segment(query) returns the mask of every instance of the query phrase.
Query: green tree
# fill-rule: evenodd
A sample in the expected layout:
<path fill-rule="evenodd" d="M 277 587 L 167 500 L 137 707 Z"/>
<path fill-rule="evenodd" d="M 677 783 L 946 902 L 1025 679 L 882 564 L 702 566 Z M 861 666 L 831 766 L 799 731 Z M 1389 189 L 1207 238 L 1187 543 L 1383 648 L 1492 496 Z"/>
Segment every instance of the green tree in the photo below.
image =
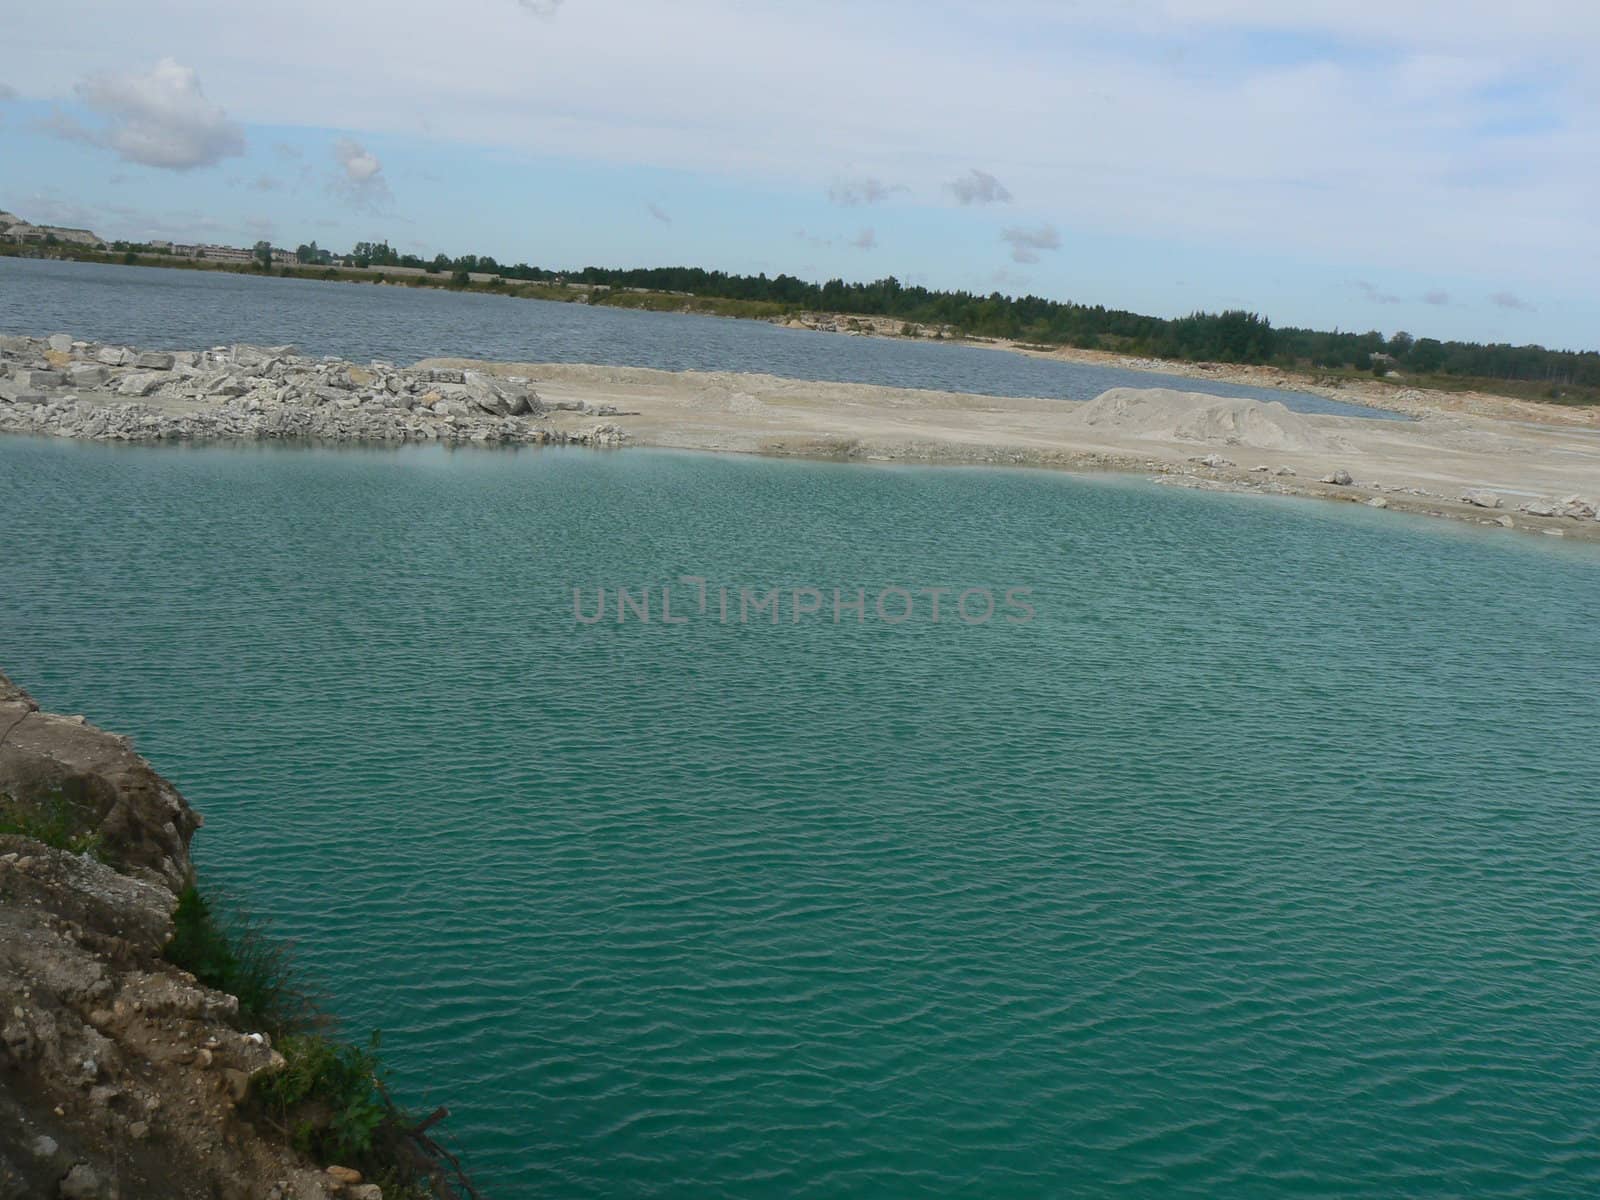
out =
<path fill-rule="evenodd" d="M 272 261 L 272 248 L 270 242 L 263 240 L 256 242 L 253 249 L 253 259 L 264 269 L 269 269 Z"/>

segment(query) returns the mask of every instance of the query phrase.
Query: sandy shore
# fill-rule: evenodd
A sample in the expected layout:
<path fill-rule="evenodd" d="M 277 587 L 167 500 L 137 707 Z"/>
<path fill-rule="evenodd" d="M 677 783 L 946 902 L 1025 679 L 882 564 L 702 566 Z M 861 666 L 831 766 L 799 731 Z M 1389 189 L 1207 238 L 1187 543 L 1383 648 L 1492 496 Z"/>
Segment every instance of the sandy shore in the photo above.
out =
<path fill-rule="evenodd" d="M 1520 512 L 1522 504 L 1558 507 L 1571 496 L 1600 500 L 1600 429 L 1418 406 L 1409 421 L 1294 414 L 1275 405 L 1182 393 L 1132 393 L 1160 399 L 1138 411 L 1105 412 L 1092 424 L 1089 405 L 1046 399 L 997 397 L 785 379 L 766 375 L 683 372 L 555 364 L 495 364 L 439 359 L 418 366 L 463 367 L 531 379 L 548 404 L 614 408 L 628 444 L 778 455 L 1135 471 L 1189 484 L 1360 502 L 1484 524 L 1600 540 L 1600 521 Z M 586 418 L 557 409 L 551 420 L 577 428 Z M 1341 471 L 1353 477 L 1349 486 L 1321 481 Z M 1482 493 L 1477 504 L 1462 500 L 1465 493 Z"/>
<path fill-rule="evenodd" d="M 1035 358 L 1259 387 L 1290 390 L 1410 415 L 1447 412 L 1600 430 L 1600 406 L 1584 407 L 1555 405 L 1473 390 L 1455 392 L 1409 386 L 1403 377 L 1343 377 L 1326 383 L 1327 376 L 1263 365 L 1234 364 L 1133 357 L 1121 353 L 1063 347 L 1040 347 L 1007 339 L 951 337 L 950 344 L 1014 353 Z M 854 316 L 839 314 L 805 314 L 778 322 L 792 328 L 821 329 L 839 336 L 862 336 L 906 341 L 902 322 L 889 318 Z M 917 326 L 921 338 L 932 338 L 934 330 Z"/>
<path fill-rule="evenodd" d="M 1188 486 L 1325 498 L 1569 538 L 1600 540 L 1600 414 L 1501 399 L 1501 406 L 1462 412 L 1460 396 L 1413 392 L 1406 420 L 1301 414 L 1274 403 L 1155 388 L 1115 389 L 1089 402 L 964 394 L 735 374 L 556 364 L 428 360 L 409 367 L 306 357 L 289 347 L 225 346 L 204 351 L 162 352 L 93 343 L 58 334 L 46 339 L 0 337 L 0 431 L 111 441 L 286 440 L 379 443 L 642 446 L 819 458 L 1132 471 Z"/>

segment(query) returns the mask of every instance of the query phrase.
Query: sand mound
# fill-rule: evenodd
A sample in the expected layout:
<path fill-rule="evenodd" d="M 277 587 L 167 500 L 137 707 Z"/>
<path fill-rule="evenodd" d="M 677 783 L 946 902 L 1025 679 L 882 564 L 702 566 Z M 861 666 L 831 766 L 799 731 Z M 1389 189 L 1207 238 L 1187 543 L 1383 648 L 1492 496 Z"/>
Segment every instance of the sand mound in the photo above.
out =
<path fill-rule="evenodd" d="M 1182 441 L 1292 451 L 1331 451 L 1345 448 L 1345 442 L 1326 427 L 1330 420 L 1293 412 L 1280 402 L 1239 399 L 1168 389 L 1115 388 L 1082 405 L 1067 421 L 1075 426 L 1154 440 Z"/>

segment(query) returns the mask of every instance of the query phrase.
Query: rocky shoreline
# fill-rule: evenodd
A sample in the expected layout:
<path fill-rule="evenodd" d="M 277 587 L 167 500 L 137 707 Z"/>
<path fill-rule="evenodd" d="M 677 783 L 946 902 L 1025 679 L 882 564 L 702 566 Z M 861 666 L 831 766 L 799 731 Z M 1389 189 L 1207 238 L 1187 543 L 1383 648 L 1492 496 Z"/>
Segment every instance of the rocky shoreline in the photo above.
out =
<path fill-rule="evenodd" d="M 494 377 L 474 370 L 401 368 L 379 362 L 364 366 L 336 359 L 303 357 L 291 346 L 266 347 L 239 345 L 187 352 L 151 351 L 84 341 L 59 333 L 46 338 L 0 337 L 0 431 L 108 441 L 291 440 L 388 443 L 423 442 L 611 447 L 622 444 L 625 434 L 611 421 L 574 429 L 550 420 L 555 412 L 525 378 Z M 572 413 L 580 417 L 615 415 L 578 406 Z"/>
<path fill-rule="evenodd" d="M 240 999 L 205 985 L 166 959 L 180 897 L 194 880 L 188 845 L 202 819 L 124 738 L 97 728 L 82 717 L 44 713 L 30 696 L 0 673 L 0 817 L 16 827 L 21 813 L 32 813 L 32 833 L 0 833 L 0 1200 L 111 1200 L 154 1196 L 183 1200 L 382 1200 L 383 1190 L 347 1167 L 318 1168 L 252 1107 L 252 1091 L 286 1066 L 271 1038 L 242 1020 Z"/>

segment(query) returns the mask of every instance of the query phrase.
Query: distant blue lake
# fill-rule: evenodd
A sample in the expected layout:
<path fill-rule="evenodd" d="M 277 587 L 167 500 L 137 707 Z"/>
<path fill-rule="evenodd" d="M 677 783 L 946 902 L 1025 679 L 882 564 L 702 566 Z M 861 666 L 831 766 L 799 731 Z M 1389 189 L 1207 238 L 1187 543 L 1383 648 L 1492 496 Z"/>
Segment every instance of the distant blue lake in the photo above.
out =
<path fill-rule="evenodd" d="M 674 370 L 758 372 L 793 378 L 986 394 L 1088 400 L 1113 387 L 1168 387 L 1229 397 L 1277 400 L 1298 411 L 1393 419 L 1396 414 L 1298 392 L 1050 360 L 982 347 L 859 337 L 789 329 L 761 322 L 679 314 L 650 313 L 471 293 L 61 261 L 0 258 L 0 332 L 34 336 L 64 331 L 92 340 L 180 350 L 236 342 L 297 345 L 304 353 L 407 363 L 441 355 L 508 361 L 588 363 Z"/>

